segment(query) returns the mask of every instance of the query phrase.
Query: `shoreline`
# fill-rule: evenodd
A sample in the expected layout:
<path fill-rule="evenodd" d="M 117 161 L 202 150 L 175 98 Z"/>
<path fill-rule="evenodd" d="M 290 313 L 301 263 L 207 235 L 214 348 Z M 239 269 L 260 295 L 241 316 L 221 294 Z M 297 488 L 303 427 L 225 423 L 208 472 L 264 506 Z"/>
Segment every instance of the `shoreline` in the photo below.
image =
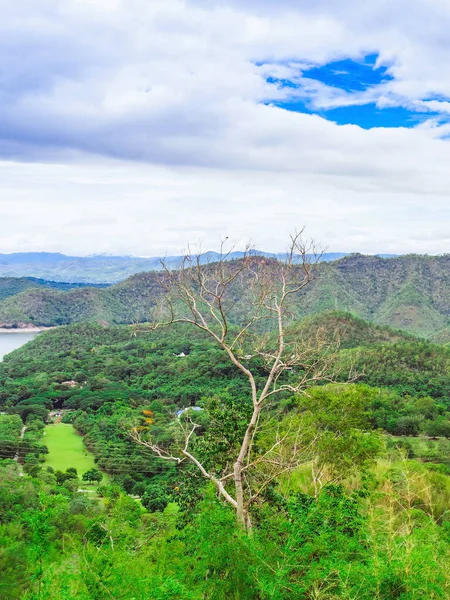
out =
<path fill-rule="evenodd" d="M 4 327 L 0 327 L 0 334 L 19 334 L 36 333 L 40 333 L 49 330 L 57 328 L 55 327 L 37 327 L 32 326 L 28 327 L 12 328 Z"/>

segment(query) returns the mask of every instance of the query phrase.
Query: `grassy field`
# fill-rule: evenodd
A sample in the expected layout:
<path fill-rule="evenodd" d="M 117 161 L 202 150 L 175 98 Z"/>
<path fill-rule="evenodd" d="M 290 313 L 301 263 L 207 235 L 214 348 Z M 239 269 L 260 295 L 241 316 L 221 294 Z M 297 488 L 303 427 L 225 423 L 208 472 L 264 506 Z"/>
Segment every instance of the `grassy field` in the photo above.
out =
<path fill-rule="evenodd" d="M 403 445 L 406 445 L 410 452 L 410 456 L 426 462 L 443 463 L 450 465 L 450 440 L 443 438 L 430 438 L 423 436 L 413 437 L 391 436 L 387 436 L 388 440 L 399 442 Z"/>
<path fill-rule="evenodd" d="M 76 433 L 72 425 L 59 423 L 60 424 L 50 425 L 46 427 L 43 442 L 49 449 L 49 453 L 46 457 L 45 465 L 53 467 L 56 470 L 65 470 L 70 467 L 76 468 L 80 477 L 88 470 L 96 466 L 94 462 L 94 457 L 85 447 L 81 436 Z"/>

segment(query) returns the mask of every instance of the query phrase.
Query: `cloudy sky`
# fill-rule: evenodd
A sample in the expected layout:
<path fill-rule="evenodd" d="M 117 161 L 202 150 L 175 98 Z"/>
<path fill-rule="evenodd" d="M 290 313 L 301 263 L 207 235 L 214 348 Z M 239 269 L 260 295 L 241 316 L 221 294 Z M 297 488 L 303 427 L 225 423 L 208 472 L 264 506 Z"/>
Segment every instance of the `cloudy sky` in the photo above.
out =
<path fill-rule="evenodd" d="M 155 0 L 0 0 L 0 252 L 47 250 L 76 254 L 100 253 L 150 255 L 181 252 L 188 242 L 201 244 L 205 249 L 216 249 L 225 235 L 243 244 L 250 239 L 260 249 L 276 251 L 284 249 L 288 231 L 306 225 L 308 234 L 333 251 L 450 253 L 450 2 L 439 0 Z"/>

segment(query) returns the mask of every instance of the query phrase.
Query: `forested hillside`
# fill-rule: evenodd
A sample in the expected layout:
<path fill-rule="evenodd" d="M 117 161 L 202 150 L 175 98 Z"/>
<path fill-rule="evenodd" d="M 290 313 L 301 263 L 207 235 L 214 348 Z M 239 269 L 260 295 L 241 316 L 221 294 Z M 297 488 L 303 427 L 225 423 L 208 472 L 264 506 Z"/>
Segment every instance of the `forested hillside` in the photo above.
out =
<path fill-rule="evenodd" d="M 345 310 L 364 319 L 440 341 L 448 341 L 450 310 L 448 299 L 450 295 L 450 255 L 434 257 L 412 255 L 389 259 L 370 256 L 352 255 L 332 263 L 321 263 L 317 269 L 317 278 L 297 299 L 293 308 L 298 318 L 330 309 Z M 163 291 L 161 287 L 162 273 L 150 272 L 136 275 L 119 284 L 106 289 L 76 289 L 63 293 L 50 289 L 29 289 L 0 303 L 0 324 L 26 323 L 47 326 L 87 321 L 94 321 L 119 324 L 145 321 L 149 319 L 150 311 Z M 247 302 L 245 282 L 236 281 L 234 289 L 234 313 L 237 321 Z"/>
<path fill-rule="evenodd" d="M 43 409 L 57 408 L 95 410 L 112 401 L 134 406 L 163 401 L 173 411 L 197 404 L 210 395 L 231 396 L 237 400 L 244 395 L 245 379 L 228 361 L 224 352 L 216 347 L 205 335 L 182 325 L 150 332 L 138 332 L 128 326 L 105 326 L 94 324 L 81 324 L 56 329 L 40 335 L 32 342 L 8 355 L 0 365 L 0 408 L 13 409 L 26 417 L 32 407 L 41 414 Z M 339 333 L 339 350 L 335 360 L 344 382 L 351 367 L 356 373 L 355 381 L 376 388 L 391 390 L 391 406 L 408 403 L 411 398 L 430 397 L 440 406 L 435 409 L 435 416 L 445 414 L 450 408 L 450 348 L 417 339 L 399 332 L 367 323 L 348 314 L 331 312 L 314 318 L 308 318 L 287 330 L 287 336 L 290 341 L 305 343 L 307 336 L 320 328 L 331 341 Z M 71 388 L 64 384 L 68 381 L 77 382 Z M 256 356 L 251 362 L 259 365 Z M 261 375 L 265 372 L 261 363 Z"/>
<path fill-rule="evenodd" d="M 191 463 L 166 461 L 134 441 L 130 433 L 135 426 L 151 435 L 152 442 L 172 450 L 182 444 L 181 432 L 194 420 L 197 424 L 191 450 L 211 472 L 220 473 L 230 459 L 252 409 L 246 377 L 207 335 L 183 324 L 152 331 L 126 326 L 107 326 L 94 323 L 73 324 L 48 331 L 0 362 L 0 413 L 0 452 L 0 539 L 7 552 L 0 552 L 0 596 L 8 600 L 104 600 L 112 598 L 150 600 L 308 600 L 312 598 L 404 599 L 437 598 L 446 599 L 449 590 L 448 504 L 450 493 L 450 349 L 336 311 L 294 322 L 286 331 L 287 342 L 301 348 L 317 336 L 338 342 L 335 375 L 345 382 L 351 369 L 354 383 L 320 383 L 297 395 L 287 391 L 268 407 L 267 423 L 253 442 L 260 461 L 284 439 L 302 448 L 301 461 L 291 474 L 271 480 L 262 461 L 255 482 L 270 481 L 252 508 L 253 532 L 249 537 L 237 525 L 233 514 Z M 93 494 L 79 492 L 81 474 L 68 463 L 65 472 L 46 467 L 45 424 L 52 407 L 63 413 L 63 421 L 74 424 L 101 470 L 112 479 L 98 488 L 101 504 Z M 257 355 L 245 358 L 258 383 L 267 376 L 263 360 Z M 287 382 L 298 374 L 286 370 Z"/>
<path fill-rule="evenodd" d="M 334 298 L 336 307 L 350 311 L 364 318 L 380 324 L 403 329 L 425 336 L 437 335 L 449 324 L 450 312 L 450 255 L 436 257 L 409 255 L 391 259 L 384 259 L 370 256 L 354 255 L 325 267 L 326 274 L 319 279 L 312 293 L 307 295 L 306 302 L 311 302 L 306 309 L 317 312 L 320 307 L 329 308 Z"/>

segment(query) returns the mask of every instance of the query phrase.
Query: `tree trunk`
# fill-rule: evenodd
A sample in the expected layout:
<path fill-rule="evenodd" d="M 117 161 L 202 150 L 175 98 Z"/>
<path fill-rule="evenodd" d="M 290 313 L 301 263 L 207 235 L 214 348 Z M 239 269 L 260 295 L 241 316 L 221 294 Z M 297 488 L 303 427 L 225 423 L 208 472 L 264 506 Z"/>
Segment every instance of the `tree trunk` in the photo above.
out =
<path fill-rule="evenodd" d="M 242 466 L 236 463 L 234 469 L 234 476 L 236 495 L 237 500 L 236 513 L 237 520 L 240 526 L 241 526 L 249 532 L 252 527 L 250 516 L 247 508 L 245 507 L 244 496 L 242 481 L 242 471 L 241 473 Z"/>
<path fill-rule="evenodd" d="M 236 512 L 237 519 L 240 524 L 245 527 L 246 526 L 246 522 L 244 504 L 244 496 L 242 480 L 242 469 L 243 463 L 238 459 L 234 466 L 234 480 L 236 495 L 236 499 L 237 503 Z"/>
<path fill-rule="evenodd" d="M 242 477 L 242 473 L 245 459 L 249 452 L 253 434 L 254 433 L 261 409 L 261 405 L 255 405 L 251 419 L 244 436 L 238 457 L 234 465 L 233 474 L 233 478 L 235 486 L 236 500 L 237 504 L 236 509 L 236 516 L 239 524 L 248 530 L 251 528 L 251 520 L 245 505 L 244 492 Z"/>

